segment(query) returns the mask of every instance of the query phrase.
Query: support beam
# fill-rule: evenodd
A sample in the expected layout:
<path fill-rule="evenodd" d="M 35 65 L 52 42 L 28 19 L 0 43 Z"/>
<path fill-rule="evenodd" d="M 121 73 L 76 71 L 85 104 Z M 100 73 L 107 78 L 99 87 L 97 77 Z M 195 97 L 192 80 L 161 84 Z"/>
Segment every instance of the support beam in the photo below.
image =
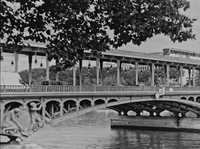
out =
<path fill-rule="evenodd" d="M 59 71 L 56 71 L 56 81 L 59 81 Z M 56 59 L 56 66 L 58 66 L 59 61 L 60 60 Z"/>
<path fill-rule="evenodd" d="M 64 105 L 62 101 L 60 104 L 60 116 L 63 116 L 63 113 Z"/>
<path fill-rule="evenodd" d="M 15 68 L 15 72 L 19 73 L 18 72 L 18 61 L 19 57 L 17 53 L 18 52 L 14 52 L 14 58 L 15 64 L 14 62 Z"/>
<path fill-rule="evenodd" d="M 73 67 L 73 86 L 76 86 L 76 63 Z"/>
<path fill-rule="evenodd" d="M 42 117 L 44 123 L 45 121 L 46 109 L 46 103 L 43 103 L 42 108 Z"/>
<path fill-rule="evenodd" d="M 49 81 L 49 65 L 48 54 L 46 54 L 46 81 Z"/>
<path fill-rule="evenodd" d="M 121 85 L 121 61 L 119 60 L 117 60 L 117 84 L 120 85 Z"/>
<path fill-rule="evenodd" d="M 2 126 L 4 115 L 4 111 L 5 105 L 4 107 L 3 101 L 0 101 L 0 117 L 1 115 L 0 120 L 0 125 Z"/>
<path fill-rule="evenodd" d="M 169 69 L 170 71 L 170 66 L 168 65 L 166 65 L 166 78 L 167 76 L 166 81 L 166 86 L 169 87 L 170 83 L 169 82 L 170 78 Z"/>
<path fill-rule="evenodd" d="M 163 67 L 162 65 L 164 73 L 163 80 L 164 85 L 166 85 L 166 67 L 163 63 Z"/>
<path fill-rule="evenodd" d="M 29 85 L 33 84 L 32 83 L 32 55 L 30 55 L 32 54 L 28 55 L 29 69 Z"/>
<path fill-rule="evenodd" d="M 138 62 L 135 62 L 135 85 L 139 85 L 138 76 Z"/>
<path fill-rule="evenodd" d="M 196 80 L 195 82 L 196 78 L 196 75 L 195 68 L 194 66 L 192 70 L 193 72 L 192 71 L 193 77 L 193 87 L 197 86 L 196 85 Z"/>
<path fill-rule="evenodd" d="M 151 70 L 151 86 L 154 87 L 155 85 L 155 64 L 153 63 L 151 63 L 151 68 L 150 66 Z"/>
<path fill-rule="evenodd" d="M 99 68 L 100 62 L 100 58 L 96 58 L 96 74 L 97 86 L 99 86 L 99 70 L 100 72 Z"/>
<path fill-rule="evenodd" d="M 80 59 L 79 62 L 79 84 L 81 90 L 82 84 L 82 59 Z"/>
<path fill-rule="evenodd" d="M 103 87 L 103 60 L 100 59 L 100 83 Z"/>
<path fill-rule="evenodd" d="M 188 71 L 188 85 L 191 86 L 191 68 L 189 66 Z"/>
<path fill-rule="evenodd" d="M 183 66 L 180 66 L 180 86 L 183 87 Z"/>

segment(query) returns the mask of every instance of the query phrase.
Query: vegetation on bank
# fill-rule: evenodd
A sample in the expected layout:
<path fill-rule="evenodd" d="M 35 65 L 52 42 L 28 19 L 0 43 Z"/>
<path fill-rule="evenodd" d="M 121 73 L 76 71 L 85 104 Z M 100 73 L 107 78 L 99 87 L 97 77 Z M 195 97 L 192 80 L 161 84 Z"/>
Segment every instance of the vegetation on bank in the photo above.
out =
<path fill-rule="evenodd" d="M 117 85 L 117 68 L 115 67 L 104 67 L 103 70 L 103 85 L 108 85 L 110 86 Z M 95 66 L 88 69 L 87 67 L 83 67 L 82 70 L 82 84 L 85 85 L 96 85 L 96 68 Z M 135 84 L 135 72 L 134 68 L 129 67 L 131 68 L 121 70 L 121 84 L 125 86 L 134 86 Z M 46 69 L 44 68 L 35 68 L 32 70 L 33 84 L 36 85 L 41 85 L 41 82 L 46 80 Z M 66 85 L 73 85 L 73 71 L 72 67 L 67 69 L 59 72 L 59 81 L 64 81 L 62 82 Z M 145 84 L 143 85 L 150 86 L 151 84 L 151 74 L 150 69 L 149 69 L 141 71 L 141 69 L 138 73 L 139 84 Z M 163 85 L 164 83 L 164 72 L 162 67 L 155 69 L 155 84 L 156 86 Z M 179 70 L 178 72 L 176 68 L 171 68 L 169 74 L 170 72 L 170 86 L 173 86 L 178 85 L 179 75 L 180 77 Z M 51 66 L 49 72 L 50 81 L 51 80 L 56 80 L 56 66 Z M 18 73 L 20 74 L 20 75 L 24 82 L 28 84 L 28 70 L 24 70 Z M 79 82 L 79 71 L 77 67 L 76 76 L 76 83 L 78 86 Z M 196 75 L 197 79 L 196 80 L 197 85 L 200 85 L 200 74 Z"/>

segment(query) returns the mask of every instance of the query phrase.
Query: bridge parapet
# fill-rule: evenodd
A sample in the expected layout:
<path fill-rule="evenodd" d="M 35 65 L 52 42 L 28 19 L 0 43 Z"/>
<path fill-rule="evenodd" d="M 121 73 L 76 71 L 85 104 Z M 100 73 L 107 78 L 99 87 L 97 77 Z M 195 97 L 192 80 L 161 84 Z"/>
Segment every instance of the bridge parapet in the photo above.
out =
<path fill-rule="evenodd" d="M 58 85 L 47 85 L 49 86 L 41 85 L 23 86 L 10 85 L 6 85 L 6 86 L 1 85 L 0 87 L 0 91 L 3 92 L 99 92 L 103 91 L 107 92 L 112 91 L 157 91 L 161 88 L 159 87 L 141 86 L 80 86 L 82 87 L 78 86 Z M 200 91 L 200 87 L 165 87 L 165 90 L 168 91 Z"/>

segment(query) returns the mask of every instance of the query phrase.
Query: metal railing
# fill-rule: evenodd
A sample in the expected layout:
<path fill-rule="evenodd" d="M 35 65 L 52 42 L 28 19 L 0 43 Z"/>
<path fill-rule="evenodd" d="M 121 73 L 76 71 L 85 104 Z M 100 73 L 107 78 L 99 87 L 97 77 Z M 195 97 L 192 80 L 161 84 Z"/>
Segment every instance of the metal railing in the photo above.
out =
<path fill-rule="evenodd" d="M 7 86 L 2 85 L 0 86 L 0 90 L 1 94 L 3 92 L 100 92 L 100 91 L 104 92 L 115 91 L 157 91 L 161 88 L 159 87 L 141 86 L 77 86 L 59 85 L 46 85 L 48 86 L 42 85 L 23 86 L 9 85 L 5 85 Z M 199 86 L 197 87 L 165 87 L 165 91 L 199 91 L 200 93 L 200 88 Z"/>

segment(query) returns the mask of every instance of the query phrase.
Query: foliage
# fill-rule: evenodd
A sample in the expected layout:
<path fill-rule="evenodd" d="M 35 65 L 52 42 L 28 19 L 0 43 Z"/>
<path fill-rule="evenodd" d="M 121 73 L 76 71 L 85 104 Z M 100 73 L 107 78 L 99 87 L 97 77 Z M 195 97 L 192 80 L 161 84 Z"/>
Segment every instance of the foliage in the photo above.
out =
<path fill-rule="evenodd" d="M 103 85 L 109 86 L 113 86 L 117 85 L 117 68 L 115 67 L 109 68 L 111 67 L 107 67 L 103 68 Z M 91 67 L 89 70 L 87 67 L 83 67 L 82 70 L 82 84 L 85 85 L 96 85 L 97 80 L 96 79 L 96 67 Z M 121 73 L 121 84 L 125 86 L 134 86 L 135 84 L 135 71 L 132 67 L 132 69 L 123 70 L 122 68 Z M 69 68 L 67 69 L 59 72 L 59 81 L 64 81 L 62 82 L 66 85 L 73 85 L 73 69 Z M 46 70 L 43 68 L 36 68 L 32 70 L 33 78 L 33 83 L 36 85 L 40 85 L 42 81 L 46 80 Z M 143 71 L 139 71 L 139 75 L 138 76 L 139 82 L 145 84 L 146 86 L 150 86 L 151 84 L 151 75 L 150 70 L 145 70 Z M 155 85 L 163 85 L 164 83 L 163 77 L 164 78 L 163 68 L 157 68 L 159 69 L 155 69 Z M 50 80 L 54 80 L 56 79 L 56 75 L 57 69 L 56 71 L 56 66 L 51 66 L 49 72 Z M 174 79 L 175 77 L 178 81 L 179 75 L 177 69 L 171 68 L 170 71 L 170 79 Z M 19 73 L 23 81 L 28 84 L 28 70 L 24 70 Z M 79 71 L 77 68 L 76 75 L 76 85 L 80 84 L 79 83 Z"/>
<path fill-rule="evenodd" d="M 0 38 L 5 39 L 7 44 L 3 46 L 11 51 L 14 50 L 18 52 L 23 48 L 15 45 L 23 44 L 28 41 L 40 42 L 48 45 L 46 51 L 49 55 L 49 61 L 53 58 L 58 59 L 60 63 L 57 63 L 59 69 L 67 68 L 75 64 L 75 62 L 83 56 L 83 50 L 91 50 L 93 55 L 99 55 L 102 51 L 109 50 L 110 46 L 117 48 L 130 42 L 136 45 L 138 45 L 157 34 L 163 34 L 170 37 L 173 42 L 177 41 L 181 42 L 190 39 L 195 39 L 192 29 L 192 26 L 195 20 L 180 13 L 180 9 L 186 11 L 190 6 L 188 0 L 116 0 L 39 0 L 1 0 L 0 5 L 1 23 Z M 109 36 L 108 31 L 113 32 L 114 36 Z"/>

